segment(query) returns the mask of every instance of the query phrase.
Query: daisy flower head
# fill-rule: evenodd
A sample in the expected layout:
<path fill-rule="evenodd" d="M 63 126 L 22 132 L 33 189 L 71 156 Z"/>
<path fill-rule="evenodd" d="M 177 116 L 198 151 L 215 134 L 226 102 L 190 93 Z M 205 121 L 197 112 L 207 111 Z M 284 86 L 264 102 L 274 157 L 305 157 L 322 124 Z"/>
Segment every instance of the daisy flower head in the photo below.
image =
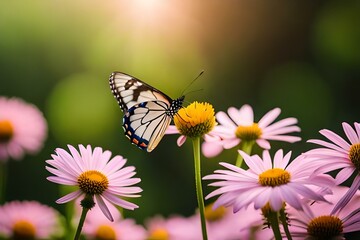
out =
<path fill-rule="evenodd" d="M 25 102 L 18 98 L 12 98 L 0 97 L 0 161 L 5 161 L 9 158 L 15 159 L 17 160 L 23 157 L 25 153 L 29 153 L 33 154 L 39 151 L 43 145 L 47 135 L 47 123 L 39 109 L 33 105 Z"/>
<path fill-rule="evenodd" d="M 345 239 L 344 234 L 357 231 L 360 231 L 360 208 L 358 203 L 360 202 L 360 191 L 357 191 L 354 196 L 348 204 L 336 214 L 331 214 L 334 205 L 329 203 L 337 203 L 344 194 L 348 191 L 348 187 L 337 186 L 332 188 L 334 194 L 325 196 L 325 198 L 330 202 L 316 202 L 305 200 L 303 204 L 305 206 L 303 211 L 299 211 L 291 207 L 287 208 L 288 217 L 290 222 L 289 229 L 292 235 L 293 239 Z"/>
<path fill-rule="evenodd" d="M 313 185 L 321 187 L 327 187 L 333 183 L 331 177 L 325 174 L 319 175 L 312 175 L 314 164 L 308 161 L 301 155 L 295 159 L 289 164 L 291 156 L 291 152 L 284 155 L 282 150 L 278 150 L 275 154 L 273 160 L 266 149 L 263 153 L 262 159 L 257 155 L 250 156 L 243 151 L 239 151 L 249 169 L 246 170 L 227 163 L 219 163 L 228 170 L 216 170 L 214 174 L 206 176 L 202 179 L 209 180 L 218 180 L 208 185 L 219 187 L 207 196 L 206 199 L 219 195 L 221 196 L 215 201 L 214 207 L 225 206 L 232 206 L 234 211 L 237 212 L 253 203 L 256 210 L 265 207 L 268 203 L 271 209 L 276 212 L 283 208 L 284 202 L 292 206 L 297 209 L 302 209 L 300 199 L 305 198 L 314 200 L 325 201 L 324 197 L 310 188 Z"/>
<path fill-rule="evenodd" d="M 327 129 L 320 130 L 320 134 L 327 138 L 330 142 L 322 140 L 312 139 L 307 141 L 321 146 L 320 148 L 312 149 L 305 153 L 308 158 L 318 162 L 322 167 L 318 170 L 322 172 L 327 172 L 335 170 L 340 170 L 337 174 L 335 180 L 337 185 L 342 183 L 356 173 L 356 176 L 349 190 L 337 204 L 333 211 L 335 212 L 348 203 L 360 186 L 360 123 L 354 123 L 355 129 L 353 129 L 347 122 L 343 122 L 342 126 L 348 141 L 347 141 L 337 134 Z"/>
<path fill-rule="evenodd" d="M 138 224 L 132 219 L 122 219 L 120 212 L 116 208 L 116 207 L 110 204 L 109 209 L 115 221 L 110 222 L 104 215 L 99 208 L 94 208 L 89 211 L 85 220 L 83 229 L 83 233 L 86 237 L 86 239 L 107 240 L 125 240 L 129 239 L 134 240 L 142 240 L 146 239 L 147 233 L 144 227 Z"/>
<path fill-rule="evenodd" d="M 63 227 L 60 220 L 61 216 L 55 209 L 35 201 L 12 201 L 0 206 L 0 235 L 6 237 L 6 239 L 51 239 L 63 236 Z"/>
<path fill-rule="evenodd" d="M 147 240 L 187 240 L 202 239 L 201 226 L 199 217 L 195 215 L 188 217 L 184 217 L 179 215 L 175 215 L 168 218 L 164 218 L 160 216 L 155 216 L 149 219 L 145 223 L 146 227 L 148 231 L 148 235 Z"/>
<path fill-rule="evenodd" d="M 246 104 L 239 109 L 231 106 L 226 113 L 221 111 L 216 114 L 216 119 L 219 123 L 210 134 L 216 136 L 220 136 L 220 138 L 210 138 L 206 139 L 202 146 L 202 150 L 205 156 L 210 157 L 214 157 L 222 152 L 223 149 L 229 149 L 239 145 L 242 142 L 256 142 L 261 148 L 269 150 L 271 146 L 269 140 L 275 140 L 293 143 L 301 140 L 300 137 L 288 135 L 289 133 L 296 132 L 300 132 L 300 128 L 296 126 L 297 122 L 297 118 L 286 118 L 274 123 L 275 119 L 279 116 L 281 112 L 280 108 L 276 108 L 270 111 L 261 118 L 258 123 L 254 122 L 254 113 L 252 107 Z"/>
<path fill-rule="evenodd" d="M 170 134 L 179 133 L 181 134 L 177 142 L 180 147 L 185 141 L 187 137 L 193 138 L 200 137 L 204 136 L 212 130 L 216 124 L 215 117 L 215 113 L 214 109 L 212 105 L 208 103 L 203 103 L 195 101 L 188 106 L 180 109 L 174 117 L 175 126 L 171 126 L 166 130 L 166 134 Z"/>
<path fill-rule="evenodd" d="M 263 218 L 260 210 L 256 210 L 252 207 L 248 207 L 247 209 L 242 209 L 234 214 L 232 209 L 221 206 L 215 209 L 213 208 L 213 204 L 208 204 L 205 209 L 205 215 L 207 220 L 208 226 L 208 234 L 210 240 L 231 239 L 271 239 L 273 235 L 272 231 L 268 228 L 263 229 Z"/>
<path fill-rule="evenodd" d="M 138 193 L 142 192 L 142 189 L 133 185 L 140 182 L 140 178 L 132 178 L 136 174 L 134 166 L 123 167 L 127 160 L 118 155 L 111 159 L 111 151 L 104 151 L 99 147 L 92 149 L 89 144 L 86 148 L 82 145 L 79 145 L 79 151 L 69 144 L 68 146 L 70 153 L 63 149 L 57 148 L 51 159 L 45 162 L 51 166 L 46 166 L 47 170 L 55 176 L 46 177 L 48 180 L 55 183 L 77 187 L 77 190 L 62 197 L 55 202 L 61 204 L 74 200 L 81 196 L 92 199 L 95 198 L 95 202 L 99 207 L 105 216 L 111 221 L 113 221 L 112 215 L 108 208 L 105 200 L 126 209 L 133 210 L 138 206 L 121 198 L 125 197 L 139 197 Z"/>

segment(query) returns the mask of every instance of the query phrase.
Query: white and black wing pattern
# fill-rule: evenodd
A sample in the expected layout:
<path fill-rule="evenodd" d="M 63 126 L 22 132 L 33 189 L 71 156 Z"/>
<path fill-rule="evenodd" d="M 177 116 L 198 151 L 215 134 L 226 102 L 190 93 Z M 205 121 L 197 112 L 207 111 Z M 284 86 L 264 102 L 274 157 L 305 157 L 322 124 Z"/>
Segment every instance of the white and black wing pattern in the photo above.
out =
<path fill-rule="evenodd" d="M 182 106 L 184 96 L 177 99 L 173 100 L 165 94 L 136 78 L 121 72 L 113 72 L 110 77 L 110 87 L 121 108 L 125 113 L 123 120 L 123 127 L 126 135 L 132 143 L 136 145 L 140 148 L 151 152 L 158 144 L 162 138 L 173 117 Z"/>
<path fill-rule="evenodd" d="M 133 106 L 140 103 L 144 102 L 157 100 L 165 102 L 169 107 L 172 101 L 172 99 L 165 94 L 153 87 L 130 75 L 120 72 L 113 72 L 110 76 L 109 82 L 111 90 L 117 100 L 119 105 L 121 109 L 125 112 Z"/>

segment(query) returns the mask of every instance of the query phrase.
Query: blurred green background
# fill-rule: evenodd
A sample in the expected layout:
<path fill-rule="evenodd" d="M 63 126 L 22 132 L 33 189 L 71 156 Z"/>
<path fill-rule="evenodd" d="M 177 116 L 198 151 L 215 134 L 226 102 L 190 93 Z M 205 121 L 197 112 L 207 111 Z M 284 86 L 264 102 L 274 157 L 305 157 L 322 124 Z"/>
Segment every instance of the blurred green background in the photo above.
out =
<path fill-rule="evenodd" d="M 45 169 L 45 160 L 50 158 L 56 147 L 66 148 L 66 144 L 89 144 L 107 149 L 128 159 L 128 165 L 136 166 L 143 190 L 142 198 L 133 200 L 141 207 L 133 212 L 125 211 L 126 215 L 134 218 L 140 223 L 156 214 L 167 216 L 171 214 L 191 215 L 197 206 L 193 170 L 192 148 L 189 142 L 179 149 L 176 144 L 177 136 L 165 136 L 154 152 L 148 153 L 130 145 L 122 130 L 122 113 L 111 93 L 108 83 L 110 73 L 117 70 L 131 74 L 158 88 L 174 98 L 178 97 L 186 86 L 204 69 L 204 73 L 189 90 L 200 90 L 186 95 L 187 103 L 197 100 L 211 102 L 217 111 L 226 111 L 229 106 L 241 107 L 245 102 L 253 106 L 256 122 L 268 111 L 278 106 L 283 110 L 279 118 L 294 117 L 298 118 L 303 141 L 295 144 L 273 143 L 273 151 L 279 148 L 293 151 L 293 157 L 313 146 L 304 142 L 310 138 L 321 138 L 318 131 L 324 127 L 343 135 L 341 122 L 359 122 L 360 114 L 357 104 L 359 100 L 360 56 L 360 1 L 313 1 L 309 0 L 243 1 L 171 1 L 149 0 L 117 1 L 11 1 L 1 0 L 0 5 L 0 95 L 19 97 L 38 106 L 43 112 L 49 124 L 49 136 L 42 151 L 37 156 L 27 156 L 21 161 L 8 161 L 7 200 L 33 199 L 52 206 L 64 212 L 64 206 L 58 206 L 53 202 L 59 197 L 57 185 L 49 182 L 45 178 L 50 175 Z M 235 162 L 236 150 L 230 150 L 213 159 L 202 159 L 203 176 L 218 168 L 218 161 Z M 205 194 L 211 190 L 205 183 Z"/>

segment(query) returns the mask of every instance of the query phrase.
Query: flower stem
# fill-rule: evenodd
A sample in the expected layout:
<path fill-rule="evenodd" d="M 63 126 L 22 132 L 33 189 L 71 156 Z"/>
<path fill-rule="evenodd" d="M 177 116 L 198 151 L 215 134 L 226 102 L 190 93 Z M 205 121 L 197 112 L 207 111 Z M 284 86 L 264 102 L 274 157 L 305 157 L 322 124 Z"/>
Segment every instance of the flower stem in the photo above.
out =
<path fill-rule="evenodd" d="M 252 150 L 253 144 L 254 146 L 255 141 L 242 141 L 240 150 L 241 150 L 250 155 Z M 243 159 L 241 155 L 239 154 L 238 154 L 236 162 L 236 166 L 240 168 L 241 166 L 242 168 Z"/>
<path fill-rule="evenodd" d="M 193 145 L 194 156 L 195 172 L 195 177 L 196 189 L 198 205 L 200 214 L 202 231 L 203 240 L 207 240 L 207 232 L 206 227 L 204 201 L 202 187 L 201 176 L 201 172 L 200 151 L 200 137 L 196 137 L 192 139 Z"/>
<path fill-rule="evenodd" d="M 81 216 L 79 222 L 76 232 L 76 234 L 74 238 L 74 240 L 79 240 L 79 238 L 81 234 L 82 229 L 87 213 L 89 210 L 89 208 L 87 208 L 83 207 L 82 210 Z"/>
<path fill-rule="evenodd" d="M 282 240 L 282 238 L 279 226 L 278 212 L 276 212 L 270 211 L 267 217 L 268 220 L 273 231 L 275 239 L 278 240 Z"/>
<path fill-rule="evenodd" d="M 292 237 L 290 232 L 288 226 L 285 210 L 283 207 L 280 211 L 280 221 L 282 222 L 283 228 L 287 237 L 288 240 L 292 240 Z"/>
<path fill-rule="evenodd" d="M 0 162 L 0 204 L 3 204 L 6 200 L 5 196 L 6 192 L 6 188 L 7 172 L 6 173 L 7 169 L 6 170 L 7 164 L 6 166 L 5 162 Z"/>

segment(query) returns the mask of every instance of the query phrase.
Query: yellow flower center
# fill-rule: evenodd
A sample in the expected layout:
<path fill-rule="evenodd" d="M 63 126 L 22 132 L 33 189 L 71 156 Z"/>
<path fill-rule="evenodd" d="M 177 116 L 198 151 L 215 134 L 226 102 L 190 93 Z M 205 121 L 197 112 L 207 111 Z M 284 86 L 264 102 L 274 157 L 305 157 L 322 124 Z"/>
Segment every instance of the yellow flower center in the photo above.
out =
<path fill-rule="evenodd" d="M 12 137 L 14 133 L 13 128 L 13 126 L 11 122 L 7 120 L 0 120 L 0 143 L 8 142 Z"/>
<path fill-rule="evenodd" d="M 105 225 L 100 225 L 97 230 L 95 235 L 95 239 L 98 240 L 115 240 L 116 238 L 116 234 L 114 230 L 111 226 Z"/>
<path fill-rule="evenodd" d="M 35 226 L 30 222 L 26 220 L 18 220 L 13 226 L 13 234 L 12 239 L 17 240 L 30 240 L 35 239 L 36 231 Z"/>
<path fill-rule="evenodd" d="M 175 116 L 174 118 L 174 122 L 177 128 L 181 134 L 191 138 L 198 137 L 202 136 L 212 130 L 216 124 L 215 118 L 215 114 L 214 109 L 211 104 L 207 103 L 194 102 L 185 108 L 181 108 Z"/>
<path fill-rule="evenodd" d="M 291 177 L 290 173 L 282 169 L 278 168 L 273 168 L 275 169 L 270 169 L 264 172 L 259 175 L 259 183 L 263 186 L 269 186 L 273 187 L 278 186 L 289 183 L 291 178 Z"/>
<path fill-rule="evenodd" d="M 163 228 L 158 228 L 151 232 L 150 236 L 146 239 L 149 240 L 168 240 L 170 239 L 169 234 L 167 230 Z"/>
<path fill-rule="evenodd" d="M 226 213 L 226 208 L 222 206 L 218 207 L 217 209 L 213 210 L 213 204 L 210 204 L 205 207 L 205 218 L 210 222 L 214 222 L 219 220 L 223 218 Z"/>
<path fill-rule="evenodd" d="M 354 144 L 350 147 L 349 154 L 349 158 L 354 165 L 358 172 L 359 171 L 360 173 L 360 143 L 356 143 L 358 144 Z"/>
<path fill-rule="evenodd" d="M 238 126 L 235 132 L 236 137 L 244 141 L 253 141 L 258 139 L 262 135 L 262 131 L 260 127 L 259 127 L 257 123 L 254 123 L 250 126 Z"/>
<path fill-rule="evenodd" d="M 322 240 L 332 239 L 338 236 L 340 236 L 343 232 L 343 224 L 341 220 L 338 217 L 334 216 L 320 216 L 311 220 L 308 225 L 307 230 L 308 234 L 311 236 L 315 239 Z"/>
<path fill-rule="evenodd" d="M 80 189 L 85 193 L 91 195 L 99 195 L 103 193 L 108 187 L 109 182 L 106 176 L 100 172 L 96 170 L 91 170 L 84 172 L 79 176 L 77 181 Z"/>

